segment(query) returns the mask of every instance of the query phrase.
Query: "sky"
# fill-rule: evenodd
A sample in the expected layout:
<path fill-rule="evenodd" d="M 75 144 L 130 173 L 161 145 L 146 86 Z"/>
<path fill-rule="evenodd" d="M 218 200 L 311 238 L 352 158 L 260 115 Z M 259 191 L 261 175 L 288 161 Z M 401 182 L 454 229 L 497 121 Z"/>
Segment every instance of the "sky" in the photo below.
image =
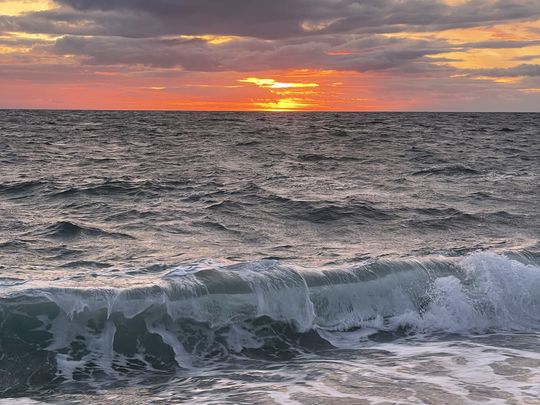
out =
<path fill-rule="evenodd" d="M 0 0 L 0 108 L 201 110 L 330 111 L 540 111 L 540 0 L 139 0 Z"/>

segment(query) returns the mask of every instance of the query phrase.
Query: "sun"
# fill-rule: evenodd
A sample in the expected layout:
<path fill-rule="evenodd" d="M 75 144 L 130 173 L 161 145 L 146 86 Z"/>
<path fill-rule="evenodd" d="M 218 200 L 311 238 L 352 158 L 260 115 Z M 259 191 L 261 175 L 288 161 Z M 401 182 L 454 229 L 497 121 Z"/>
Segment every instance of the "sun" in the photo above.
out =
<path fill-rule="evenodd" d="M 313 89 L 319 87 L 319 83 L 309 82 L 283 82 L 268 78 L 264 78 L 248 77 L 248 78 L 237 80 L 240 82 L 253 84 L 261 88 L 265 89 L 270 93 L 275 96 L 275 100 L 253 102 L 254 110 L 283 112 L 281 111 L 293 111 L 317 107 L 312 102 L 310 103 L 307 97 L 313 93 Z"/>
<path fill-rule="evenodd" d="M 313 104 L 306 103 L 301 100 L 293 98 L 283 98 L 275 101 L 263 102 L 255 103 L 256 110 L 263 111 L 272 111 L 279 112 L 292 111 L 296 111 L 309 108 L 313 106 Z"/>

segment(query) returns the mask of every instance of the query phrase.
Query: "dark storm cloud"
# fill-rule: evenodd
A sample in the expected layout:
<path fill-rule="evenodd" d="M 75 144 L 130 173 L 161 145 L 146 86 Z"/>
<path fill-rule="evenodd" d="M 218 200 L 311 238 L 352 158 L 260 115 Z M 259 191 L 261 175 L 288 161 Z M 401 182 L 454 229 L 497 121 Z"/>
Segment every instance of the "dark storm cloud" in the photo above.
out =
<path fill-rule="evenodd" d="M 460 6 L 451 7 L 441 2 L 424 0 L 282 0 L 275 1 L 259 0 L 100 0 L 56 0 L 63 7 L 53 10 L 38 12 L 16 17 L 1 17 L 0 30 L 17 30 L 29 32 L 42 32 L 60 34 L 77 34 L 132 37 L 150 37 L 168 35 L 197 35 L 208 34 L 246 36 L 267 39 L 277 39 L 324 34 L 357 33 L 374 33 L 416 30 L 429 30 L 477 25 L 540 16 L 538 1 L 504 1 L 472 0 Z"/>

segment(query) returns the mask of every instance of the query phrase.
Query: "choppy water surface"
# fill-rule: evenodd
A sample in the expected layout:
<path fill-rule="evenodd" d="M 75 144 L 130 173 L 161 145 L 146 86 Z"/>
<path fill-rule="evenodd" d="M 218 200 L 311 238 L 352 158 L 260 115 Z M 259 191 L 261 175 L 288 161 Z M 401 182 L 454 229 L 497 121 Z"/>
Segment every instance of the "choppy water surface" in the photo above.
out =
<path fill-rule="evenodd" d="M 540 114 L 332 114 L 0 111 L 0 395 L 10 403 L 106 403 L 355 403 L 540 403 L 540 178 Z"/>

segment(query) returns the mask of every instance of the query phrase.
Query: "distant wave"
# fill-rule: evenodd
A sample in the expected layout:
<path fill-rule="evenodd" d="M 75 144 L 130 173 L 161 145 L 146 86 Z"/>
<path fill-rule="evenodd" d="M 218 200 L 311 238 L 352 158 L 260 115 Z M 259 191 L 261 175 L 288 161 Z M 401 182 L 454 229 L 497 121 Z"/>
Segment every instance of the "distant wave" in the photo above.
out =
<path fill-rule="evenodd" d="M 417 171 L 411 174 L 414 176 L 425 176 L 440 175 L 449 176 L 474 175 L 478 175 L 482 173 L 479 171 L 463 165 L 450 165 L 446 166 L 438 166 L 430 168 Z"/>
<path fill-rule="evenodd" d="M 0 183 L 0 194 L 20 194 L 33 191 L 39 188 L 46 186 L 47 184 L 46 182 L 38 180 L 30 180 L 26 181 L 16 181 L 4 183 Z"/>
<path fill-rule="evenodd" d="M 323 223 L 341 220 L 355 220 L 359 222 L 365 222 L 371 220 L 383 220 L 394 219 L 398 216 L 390 210 L 379 208 L 368 202 L 351 198 L 339 202 L 328 200 L 305 200 L 291 198 L 273 193 L 254 184 L 250 185 L 236 192 L 230 192 L 220 200 L 205 206 L 209 210 L 227 213 L 242 212 L 247 208 L 252 207 L 258 211 L 261 205 L 268 211 L 293 220 L 301 220 L 316 223 Z"/>
<path fill-rule="evenodd" d="M 112 196 L 125 195 L 129 196 L 146 195 L 152 195 L 176 189 L 186 185 L 186 182 L 180 180 L 174 181 L 153 181 L 149 180 L 143 181 L 139 180 L 135 181 L 119 180 L 106 180 L 108 181 L 97 183 L 92 183 L 84 185 L 61 187 L 57 184 L 54 190 L 49 194 L 53 197 L 62 198 L 80 196 Z"/>
<path fill-rule="evenodd" d="M 481 224 L 487 222 L 492 223 L 511 224 L 522 219 L 519 216 L 513 215 L 505 211 L 487 212 L 469 213 L 453 208 L 423 208 L 410 210 L 417 214 L 417 217 L 408 220 L 408 224 L 421 229 L 426 228 L 440 229 L 463 228 L 475 224 Z"/>
<path fill-rule="evenodd" d="M 21 361 L 28 362 L 37 378 L 68 380 L 93 378 L 97 375 L 117 376 L 142 371 L 162 371 L 196 367 L 223 360 L 232 354 L 253 357 L 289 356 L 296 352 L 321 347 L 359 345 L 380 334 L 484 333 L 494 331 L 528 331 L 540 329 L 540 269 L 537 258 L 521 256 L 503 256 L 490 253 L 476 253 L 465 257 L 394 261 L 377 261 L 347 269 L 309 270 L 292 267 L 276 261 L 260 261 L 224 266 L 200 262 L 160 271 L 162 275 L 155 284 L 134 288 L 28 288 L 18 280 L 6 280 L 0 301 L 0 347 L 4 354 L 3 363 L 17 381 L 2 380 L 3 389 L 21 387 L 29 377 L 20 366 Z"/>
<path fill-rule="evenodd" d="M 131 236 L 123 233 L 114 232 L 110 232 L 99 228 L 87 226 L 68 221 L 59 221 L 43 227 L 37 232 L 40 236 L 59 239 L 72 239 L 82 237 L 99 237 L 120 238 L 135 239 Z"/>
<path fill-rule="evenodd" d="M 358 161 L 361 159 L 351 156 L 338 156 L 340 157 L 318 154 L 304 154 L 297 157 L 302 161 L 313 162 L 318 162 L 327 160 L 332 161 L 332 160 L 337 161 L 342 161 L 346 162 L 347 161 Z"/>

